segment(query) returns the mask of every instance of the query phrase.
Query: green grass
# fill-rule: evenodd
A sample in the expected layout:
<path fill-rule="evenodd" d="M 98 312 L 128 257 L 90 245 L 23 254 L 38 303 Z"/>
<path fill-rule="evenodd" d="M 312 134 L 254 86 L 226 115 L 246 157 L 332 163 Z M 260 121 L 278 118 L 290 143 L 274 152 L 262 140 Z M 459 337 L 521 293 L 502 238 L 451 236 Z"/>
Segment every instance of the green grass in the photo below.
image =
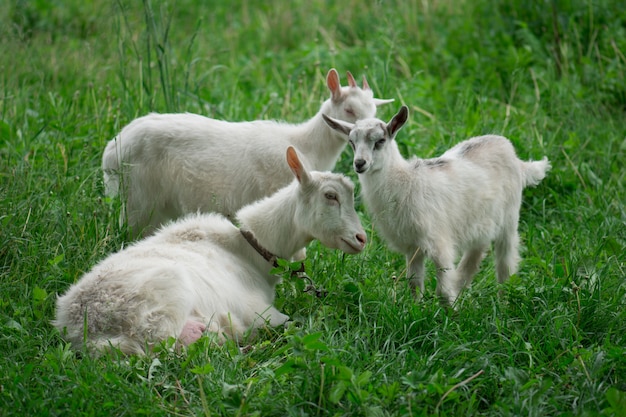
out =
<path fill-rule="evenodd" d="M 0 408 L 0 415 L 361 415 L 626 416 L 626 10 L 620 1 L 426 1 L 356 2 L 295 1 L 288 8 L 280 1 L 227 3 L 180 0 L 175 2 L 37 1 L 18 0 L 0 4 Z M 207 336 L 181 354 L 165 347 L 149 358 L 111 355 L 96 359 L 69 349 L 52 325 L 55 299 L 99 260 L 122 247 L 127 235 L 118 225 L 119 202 L 104 199 L 99 165 L 103 147 L 127 122 L 150 111 L 189 111 L 230 120 L 268 118 L 301 121 L 311 117 L 328 94 L 323 78 L 330 67 L 359 76 L 366 74 L 378 97 L 395 98 L 397 103 L 380 109 L 381 118 L 388 119 L 403 102 L 410 107 L 410 122 L 397 137 L 403 154 L 431 157 L 469 136 L 491 133 L 509 136 L 522 159 L 550 158 L 554 168 L 538 188 L 525 190 L 520 225 L 524 259 L 518 274 L 503 286 L 496 285 L 491 255 L 485 260 L 473 286 L 460 298 L 458 311 L 442 310 L 434 296 L 435 279 L 428 280 L 426 299 L 416 304 L 403 277 L 403 257 L 390 251 L 372 230 L 363 206 L 359 208 L 371 241 L 363 254 L 348 257 L 314 244 L 309 248 L 310 275 L 329 295 L 319 298 L 302 292 L 303 283 L 287 279 L 278 289 L 276 305 L 294 320 L 288 328 L 269 330 L 243 351 L 230 342 L 220 347 Z M 335 170 L 351 175 L 351 151 L 346 151 Z"/>

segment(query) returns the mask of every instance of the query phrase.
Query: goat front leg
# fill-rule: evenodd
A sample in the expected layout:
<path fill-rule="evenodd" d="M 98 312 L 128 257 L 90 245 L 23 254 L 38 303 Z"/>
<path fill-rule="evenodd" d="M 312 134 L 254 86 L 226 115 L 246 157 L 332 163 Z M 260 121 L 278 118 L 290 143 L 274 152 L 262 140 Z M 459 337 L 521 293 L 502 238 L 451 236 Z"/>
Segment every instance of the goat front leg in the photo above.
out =
<path fill-rule="evenodd" d="M 425 261 L 425 252 L 418 247 L 412 254 L 406 256 L 407 270 L 407 278 L 417 300 L 420 300 L 423 296 L 425 288 L 424 284 L 425 272 L 424 259 Z"/>
<path fill-rule="evenodd" d="M 508 280 L 509 276 L 516 273 L 519 260 L 519 254 L 518 249 L 519 239 L 515 224 L 509 231 L 502 233 L 502 235 L 496 239 L 495 244 L 496 272 L 499 283 L 503 283 Z"/>
<path fill-rule="evenodd" d="M 463 280 L 457 272 L 454 266 L 454 252 L 451 248 L 441 247 L 432 257 L 437 269 L 437 287 L 436 291 L 443 305 L 452 306 L 456 300 L 463 286 Z"/>

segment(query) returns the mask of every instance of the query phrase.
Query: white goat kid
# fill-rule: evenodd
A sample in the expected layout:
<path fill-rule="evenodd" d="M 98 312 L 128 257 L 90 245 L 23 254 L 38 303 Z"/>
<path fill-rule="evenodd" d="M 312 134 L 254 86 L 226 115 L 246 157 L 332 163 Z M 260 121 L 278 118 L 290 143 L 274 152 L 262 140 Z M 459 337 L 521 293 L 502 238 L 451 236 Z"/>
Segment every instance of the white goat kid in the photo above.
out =
<path fill-rule="evenodd" d="M 120 194 L 125 207 L 120 218 L 121 224 L 126 219 L 133 235 L 149 234 L 165 221 L 196 212 L 218 212 L 230 218 L 243 206 L 271 194 L 291 181 L 291 173 L 283 163 L 285 148 L 295 146 L 302 158 L 302 162 L 308 170 L 331 171 L 346 144 L 345 139 L 328 127 L 322 118 L 322 114 L 350 122 L 375 116 L 377 106 L 392 101 L 375 98 L 364 76 L 362 89 L 358 87 L 352 75 L 348 72 L 349 87 L 341 87 L 336 69 L 331 69 L 326 77 L 331 96 L 313 118 L 301 124 L 290 124 L 273 121 L 227 122 L 187 113 L 179 114 L 151 114 L 134 120 L 106 145 L 102 162 L 106 194 L 111 197 Z"/>
<path fill-rule="evenodd" d="M 437 292 L 444 303 L 453 304 L 464 287 L 470 284 L 489 245 L 495 241 L 495 262 L 498 281 L 503 282 L 516 271 L 519 262 L 517 229 L 523 189 L 527 186 L 538 184 L 550 168 L 549 160 L 525 162 L 518 159 L 510 141 L 502 136 L 489 135 L 472 138 L 458 144 L 437 158 L 404 160 L 399 151 L 394 137 L 408 119 L 408 108 L 404 105 L 388 124 L 378 119 L 361 120 L 353 124 L 325 117 L 328 125 L 349 137 L 349 142 L 354 151 L 354 167 L 362 187 L 362 195 L 375 227 L 392 248 L 404 254 L 407 261 L 407 275 L 419 298 L 424 290 L 424 257 L 431 257 L 437 268 Z M 454 264 L 458 251 L 463 251 L 463 256 L 455 270 Z"/>
<path fill-rule="evenodd" d="M 198 339 L 205 330 L 239 340 L 248 332 L 264 325 L 277 326 L 289 319 L 272 305 L 280 278 L 269 273 L 276 264 L 275 257 L 287 258 L 315 238 L 328 247 L 355 254 L 365 247 L 366 236 L 354 207 L 354 186 L 346 176 L 327 172 L 308 172 L 299 159 L 293 147 L 288 147 L 287 162 L 296 180 L 271 196 L 242 208 L 237 214 L 241 230 L 220 214 L 194 214 L 167 225 L 153 235 L 132 245 L 100 262 L 57 300 L 57 314 L 54 324 L 75 348 L 81 346 L 85 335 L 87 345 L 91 350 L 100 351 L 113 346 L 126 353 L 147 353 L 155 343 L 176 336 L 182 344 L 188 344 Z"/>

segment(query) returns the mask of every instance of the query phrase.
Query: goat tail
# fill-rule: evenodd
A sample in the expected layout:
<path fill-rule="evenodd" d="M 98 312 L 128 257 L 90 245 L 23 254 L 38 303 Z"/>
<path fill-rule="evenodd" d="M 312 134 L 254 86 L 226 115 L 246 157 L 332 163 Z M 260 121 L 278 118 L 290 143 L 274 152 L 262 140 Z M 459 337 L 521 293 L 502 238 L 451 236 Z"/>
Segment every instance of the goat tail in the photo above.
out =
<path fill-rule="evenodd" d="M 547 171 L 551 170 L 551 165 L 547 157 L 545 157 L 539 161 L 522 161 L 522 170 L 524 182 L 524 187 L 531 186 L 535 186 L 541 182 L 545 178 Z"/>
<path fill-rule="evenodd" d="M 109 197 L 116 197 L 120 192 L 120 151 L 117 138 L 114 139 L 109 141 L 104 151 L 102 161 L 102 165 L 105 191 L 105 195 Z"/>

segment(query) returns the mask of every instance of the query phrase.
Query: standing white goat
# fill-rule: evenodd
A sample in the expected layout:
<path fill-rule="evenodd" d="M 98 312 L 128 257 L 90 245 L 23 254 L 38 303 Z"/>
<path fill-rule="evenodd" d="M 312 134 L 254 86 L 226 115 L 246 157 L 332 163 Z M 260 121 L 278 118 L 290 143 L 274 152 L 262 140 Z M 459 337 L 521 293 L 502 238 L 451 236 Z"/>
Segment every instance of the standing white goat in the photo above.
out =
<path fill-rule="evenodd" d="M 247 330 L 259 328 L 267 322 L 273 327 L 282 324 L 289 318 L 272 306 L 279 277 L 269 273 L 276 264 L 275 257 L 287 258 L 315 238 L 328 247 L 355 254 L 365 247 L 366 237 L 354 207 L 353 183 L 345 176 L 328 172 L 308 172 L 300 161 L 293 147 L 287 149 L 287 162 L 296 180 L 271 196 L 242 208 L 237 214 L 241 230 L 220 214 L 194 214 L 166 226 L 154 235 L 104 259 L 57 300 L 57 315 L 54 324 L 75 347 L 80 346 L 86 335 L 88 347 L 97 351 L 114 346 L 126 353 L 145 353 L 145 348 L 170 337 L 178 337 L 183 344 L 194 342 L 206 330 L 233 338 L 241 338 Z"/>
<path fill-rule="evenodd" d="M 404 105 L 388 124 L 378 119 L 361 120 L 353 124 L 324 117 L 329 126 L 349 137 L 349 142 L 354 151 L 354 167 L 362 187 L 362 194 L 374 225 L 391 247 L 406 256 L 408 277 L 419 298 L 424 290 L 424 261 L 427 256 L 433 260 L 437 268 L 437 293 L 444 303 L 453 304 L 464 287 L 470 284 L 490 243 L 495 241 L 496 274 L 499 282 L 503 282 L 516 271 L 519 260 L 517 231 L 523 188 L 538 184 L 550 168 L 548 159 L 526 162 L 519 160 L 510 141 L 502 136 L 489 135 L 472 138 L 458 144 L 437 158 L 405 160 L 399 152 L 395 136 L 408 119 L 408 108 Z M 454 264 L 458 251 L 465 252 L 456 269 Z"/>
<path fill-rule="evenodd" d="M 304 165 L 308 170 L 331 171 L 346 144 L 345 139 L 328 127 L 322 118 L 322 114 L 350 122 L 376 116 L 376 106 L 392 101 L 375 98 L 364 76 L 362 89 L 358 87 L 352 75 L 348 72 L 349 87 L 341 87 L 337 70 L 331 69 L 326 77 L 331 96 L 313 118 L 301 124 L 281 123 L 274 121 L 230 122 L 217 120 L 194 114 L 151 114 L 134 120 L 107 144 L 103 156 L 102 167 L 104 172 L 105 192 L 108 196 L 122 195 L 123 208 L 120 221 L 127 219 L 132 235 L 149 234 L 163 222 L 194 212 L 218 212 L 230 218 L 243 206 L 271 194 L 291 181 L 291 174 L 282 162 L 286 147 L 293 146 L 299 151 Z"/>

